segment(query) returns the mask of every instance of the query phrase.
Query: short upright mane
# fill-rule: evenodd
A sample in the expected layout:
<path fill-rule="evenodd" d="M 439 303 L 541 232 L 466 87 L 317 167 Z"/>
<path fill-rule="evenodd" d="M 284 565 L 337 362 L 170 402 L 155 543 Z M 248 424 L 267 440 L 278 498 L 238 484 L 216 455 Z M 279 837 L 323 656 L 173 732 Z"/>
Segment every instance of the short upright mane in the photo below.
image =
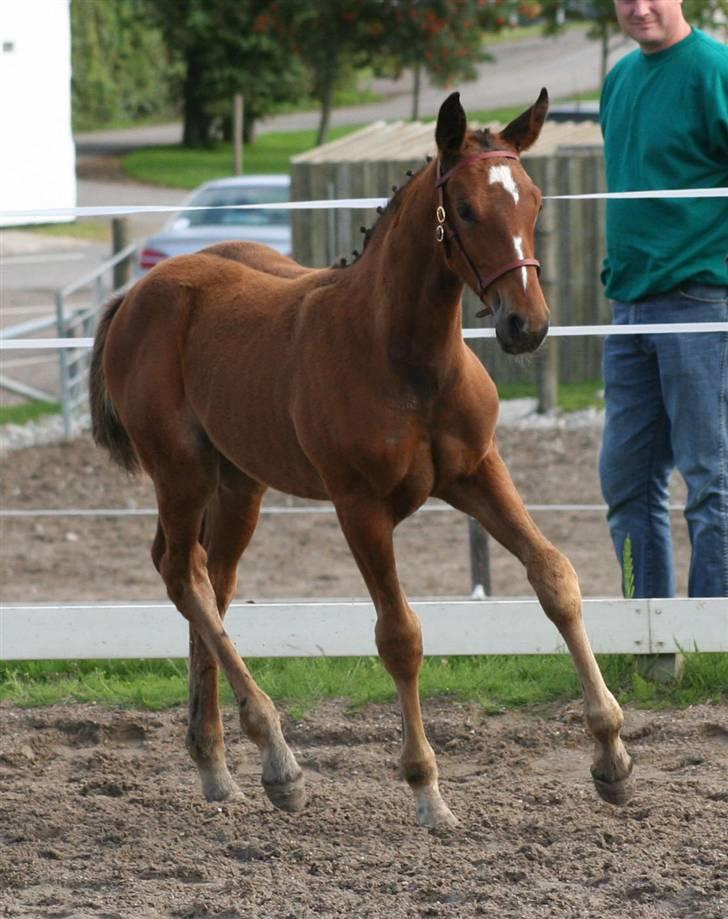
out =
<path fill-rule="evenodd" d="M 411 180 L 421 172 L 432 160 L 432 156 L 427 156 L 425 164 L 416 171 L 407 170 L 405 181 L 399 186 L 392 186 L 392 196 L 384 207 L 377 207 L 377 217 L 372 226 L 368 228 L 362 225 L 363 242 L 361 251 L 356 249 L 352 253 L 353 257 L 350 262 L 346 257 L 339 258 L 331 267 L 337 269 L 349 267 L 361 257 L 378 229 L 382 223 L 384 218 L 395 212 L 402 199 L 401 193 L 409 186 Z"/>
<path fill-rule="evenodd" d="M 486 128 L 474 130 L 472 134 L 479 144 L 482 150 L 487 150 L 496 149 L 497 145 L 495 136 L 490 129 L 486 127 Z"/>

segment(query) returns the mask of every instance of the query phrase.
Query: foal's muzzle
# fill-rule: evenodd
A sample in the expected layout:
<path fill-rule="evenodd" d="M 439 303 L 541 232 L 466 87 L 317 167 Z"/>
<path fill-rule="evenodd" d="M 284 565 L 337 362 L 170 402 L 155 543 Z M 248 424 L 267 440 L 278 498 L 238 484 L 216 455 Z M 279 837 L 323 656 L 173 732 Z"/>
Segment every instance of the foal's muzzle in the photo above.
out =
<path fill-rule="evenodd" d="M 528 318 L 515 311 L 500 310 L 495 325 L 497 339 L 503 351 L 513 355 L 532 352 L 538 349 L 546 336 L 549 326 L 548 321 L 538 324 L 535 328 Z"/>

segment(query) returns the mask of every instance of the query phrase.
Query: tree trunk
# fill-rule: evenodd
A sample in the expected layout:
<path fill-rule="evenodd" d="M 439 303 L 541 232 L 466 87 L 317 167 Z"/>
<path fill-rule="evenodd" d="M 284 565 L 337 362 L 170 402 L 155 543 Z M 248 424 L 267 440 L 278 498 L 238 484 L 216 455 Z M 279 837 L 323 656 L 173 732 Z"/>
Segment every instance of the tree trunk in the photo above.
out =
<path fill-rule="evenodd" d="M 324 81 L 320 97 L 321 105 L 321 109 L 319 125 L 316 141 L 316 147 L 325 143 L 329 130 L 334 91 L 334 78 L 331 76 Z"/>
<path fill-rule="evenodd" d="M 251 144 L 255 137 L 256 116 L 251 110 L 250 105 L 245 105 L 243 116 L 243 143 L 247 145 Z"/>
<path fill-rule="evenodd" d="M 210 115 L 206 112 L 204 100 L 198 89 L 202 75 L 202 67 L 194 49 L 189 49 L 186 60 L 186 70 L 183 88 L 184 110 L 183 145 L 189 147 L 201 147 L 209 144 L 212 121 Z"/>

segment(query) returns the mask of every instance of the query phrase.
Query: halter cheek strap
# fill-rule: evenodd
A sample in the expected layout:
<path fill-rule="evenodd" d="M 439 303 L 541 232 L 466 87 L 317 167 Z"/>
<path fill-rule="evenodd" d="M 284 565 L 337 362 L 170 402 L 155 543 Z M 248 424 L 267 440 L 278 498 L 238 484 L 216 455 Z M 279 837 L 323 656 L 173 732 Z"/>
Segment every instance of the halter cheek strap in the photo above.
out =
<path fill-rule="evenodd" d="M 478 318 L 484 316 L 491 312 L 490 308 L 483 299 L 488 288 L 499 278 L 509 272 L 518 268 L 533 266 L 540 272 L 540 263 L 536 258 L 519 259 L 504 265 L 482 278 L 476 266 L 467 253 L 457 232 L 448 222 L 444 204 L 444 187 L 448 180 L 460 169 L 478 160 L 495 158 L 519 160 L 519 156 L 514 152 L 503 150 L 488 150 L 466 157 L 445 173 L 441 172 L 442 167 L 441 160 L 437 161 L 437 177 L 436 186 L 438 197 L 438 203 L 436 211 L 436 239 L 445 244 L 446 257 L 449 258 L 449 245 L 452 241 L 456 242 L 465 261 L 477 281 L 478 288 L 477 294 L 485 308 L 477 313 Z"/>

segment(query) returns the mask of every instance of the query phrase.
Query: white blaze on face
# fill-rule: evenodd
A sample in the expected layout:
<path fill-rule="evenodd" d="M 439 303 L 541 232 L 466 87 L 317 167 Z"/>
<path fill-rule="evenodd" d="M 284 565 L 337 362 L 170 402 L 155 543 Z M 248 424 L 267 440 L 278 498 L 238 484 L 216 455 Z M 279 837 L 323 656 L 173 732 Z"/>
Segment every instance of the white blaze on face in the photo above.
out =
<path fill-rule="evenodd" d="M 513 177 L 512 171 L 510 167 L 505 165 L 496 165 L 490 167 L 489 174 L 489 179 L 490 183 L 499 183 L 512 195 L 516 204 L 519 202 L 519 192 L 518 187 Z"/>
<path fill-rule="evenodd" d="M 510 167 L 505 165 L 490 166 L 489 175 L 489 183 L 500 183 L 507 192 L 511 194 L 516 204 L 519 202 L 519 191 Z M 518 260 L 524 259 L 523 241 L 521 236 L 514 237 L 514 245 Z M 528 278 L 526 267 L 520 268 L 524 290 L 526 290 Z"/>
<path fill-rule="evenodd" d="M 518 236 L 513 238 L 513 241 L 518 260 L 524 259 L 524 253 L 522 237 Z M 525 266 L 520 269 L 524 291 L 527 289 L 528 276 L 526 267 Z"/>

